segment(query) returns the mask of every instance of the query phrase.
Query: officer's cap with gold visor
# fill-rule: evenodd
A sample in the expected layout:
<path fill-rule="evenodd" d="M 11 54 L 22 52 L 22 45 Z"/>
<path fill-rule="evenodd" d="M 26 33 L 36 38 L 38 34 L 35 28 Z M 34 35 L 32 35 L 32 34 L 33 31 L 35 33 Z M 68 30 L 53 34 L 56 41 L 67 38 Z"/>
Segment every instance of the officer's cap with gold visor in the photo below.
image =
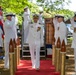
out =
<path fill-rule="evenodd" d="M 34 18 L 39 18 L 39 15 L 38 14 L 34 14 L 33 17 Z"/>

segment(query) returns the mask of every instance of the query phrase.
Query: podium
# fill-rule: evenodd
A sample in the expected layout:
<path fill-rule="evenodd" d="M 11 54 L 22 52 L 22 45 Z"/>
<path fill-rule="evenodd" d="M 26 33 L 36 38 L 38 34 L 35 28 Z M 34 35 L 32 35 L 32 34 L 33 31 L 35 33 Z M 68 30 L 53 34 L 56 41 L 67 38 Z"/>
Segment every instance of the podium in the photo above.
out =
<path fill-rule="evenodd" d="M 54 29 L 53 18 L 45 18 L 45 40 L 46 52 L 46 57 L 47 57 L 52 54 L 52 48 L 51 50 L 52 46 L 52 41 L 54 37 L 54 32 L 55 30 Z"/>

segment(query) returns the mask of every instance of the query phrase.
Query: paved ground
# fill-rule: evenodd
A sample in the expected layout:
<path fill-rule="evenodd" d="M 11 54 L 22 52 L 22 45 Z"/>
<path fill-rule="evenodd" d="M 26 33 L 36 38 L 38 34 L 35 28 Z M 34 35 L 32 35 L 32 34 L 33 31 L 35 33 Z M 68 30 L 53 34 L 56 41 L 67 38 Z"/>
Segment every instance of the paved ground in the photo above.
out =
<path fill-rule="evenodd" d="M 74 51 L 72 47 L 71 49 L 71 42 L 68 42 L 68 45 L 66 47 L 66 55 L 70 56 L 69 57 L 68 61 L 67 59 L 66 62 L 65 66 L 67 67 L 65 67 L 66 75 L 74 75 L 72 74 L 76 75 L 74 69 Z"/>

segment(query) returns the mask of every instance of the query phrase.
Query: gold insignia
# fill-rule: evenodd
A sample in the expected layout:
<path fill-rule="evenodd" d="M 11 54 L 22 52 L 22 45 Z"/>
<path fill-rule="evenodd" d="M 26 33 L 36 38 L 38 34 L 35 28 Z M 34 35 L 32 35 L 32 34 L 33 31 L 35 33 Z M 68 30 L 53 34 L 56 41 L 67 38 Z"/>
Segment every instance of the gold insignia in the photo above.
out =
<path fill-rule="evenodd" d="M 58 31 L 60 29 L 58 26 Z"/>
<path fill-rule="evenodd" d="M 38 27 L 37 30 L 37 32 L 40 31 L 41 27 Z"/>

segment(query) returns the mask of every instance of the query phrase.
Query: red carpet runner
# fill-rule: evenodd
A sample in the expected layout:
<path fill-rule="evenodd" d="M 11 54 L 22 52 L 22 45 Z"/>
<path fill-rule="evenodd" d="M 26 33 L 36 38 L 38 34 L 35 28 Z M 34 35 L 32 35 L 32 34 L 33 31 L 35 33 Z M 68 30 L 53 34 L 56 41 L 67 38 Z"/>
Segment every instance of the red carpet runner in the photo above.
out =
<path fill-rule="evenodd" d="M 40 63 L 41 64 L 40 69 L 41 70 L 37 71 L 34 69 L 32 69 L 31 65 L 31 61 L 29 60 L 21 60 L 20 62 L 20 66 L 19 64 L 18 69 L 15 75 L 60 75 L 59 72 L 55 72 L 55 69 L 52 65 L 52 64 L 51 60 L 41 60 Z"/>

